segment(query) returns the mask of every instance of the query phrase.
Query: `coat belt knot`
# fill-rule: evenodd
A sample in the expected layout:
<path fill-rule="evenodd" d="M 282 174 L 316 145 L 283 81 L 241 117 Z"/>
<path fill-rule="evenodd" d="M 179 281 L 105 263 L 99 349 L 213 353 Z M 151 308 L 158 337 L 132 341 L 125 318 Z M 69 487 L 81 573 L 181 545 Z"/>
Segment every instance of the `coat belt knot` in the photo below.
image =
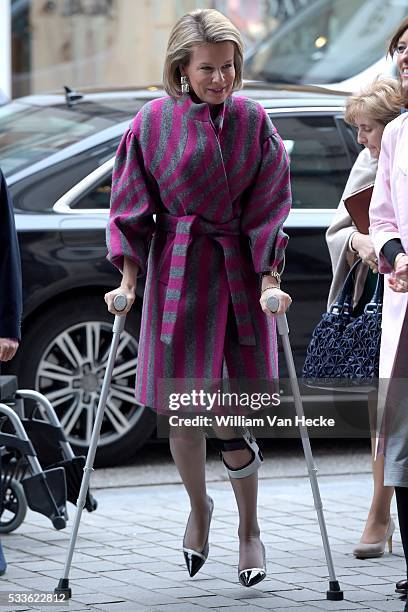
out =
<path fill-rule="evenodd" d="M 171 344 L 175 330 L 179 304 L 183 293 L 188 247 L 194 235 L 207 235 L 219 243 L 223 251 L 230 294 L 238 331 L 239 343 L 243 345 L 256 345 L 254 330 L 251 319 L 246 291 L 240 268 L 239 249 L 240 221 L 237 217 L 226 223 L 219 224 L 207 221 L 196 215 L 176 216 L 168 214 L 158 214 L 156 221 L 157 229 L 175 234 L 171 255 L 170 272 L 166 294 L 161 329 L 161 341 L 166 344 Z"/>

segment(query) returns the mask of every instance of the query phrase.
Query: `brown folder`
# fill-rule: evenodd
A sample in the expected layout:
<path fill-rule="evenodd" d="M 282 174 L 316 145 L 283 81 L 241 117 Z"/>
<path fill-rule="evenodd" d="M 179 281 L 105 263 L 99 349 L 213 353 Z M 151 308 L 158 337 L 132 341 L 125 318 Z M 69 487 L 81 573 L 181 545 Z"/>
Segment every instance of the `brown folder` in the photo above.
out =
<path fill-rule="evenodd" d="M 360 190 L 352 194 L 344 200 L 344 204 L 354 223 L 358 231 L 363 234 L 369 234 L 369 208 L 373 190 L 373 185 Z"/>

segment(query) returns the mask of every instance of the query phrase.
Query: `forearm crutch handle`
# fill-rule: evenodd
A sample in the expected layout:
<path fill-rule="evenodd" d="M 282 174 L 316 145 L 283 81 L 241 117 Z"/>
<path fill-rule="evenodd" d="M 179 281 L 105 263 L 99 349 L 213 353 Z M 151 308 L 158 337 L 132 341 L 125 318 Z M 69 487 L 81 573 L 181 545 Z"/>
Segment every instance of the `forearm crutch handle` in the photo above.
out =
<path fill-rule="evenodd" d="M 280 335 L 286 335 L 289 333 L 289 329 L 287 321 L 286 314 L 278 315 L 277 314 L 276 319 L 278 331 Z M 275 295 L 268 297 L 266 304 L 271 313 L 276 313 L 279 308 L 279 300 Z"/>
<path fill-rule="evenodd" d="M 127 305 L 127 297 L 123 294 L 118 294 L 114 297 L 113 304 L 114 307 L 117 312 L 122 312 L 126 309 Z M 113 328 L 113 333 L 121 333 L 124 329 L 126 319 L 126 315 L 116 315 L 115 318 Z"/>

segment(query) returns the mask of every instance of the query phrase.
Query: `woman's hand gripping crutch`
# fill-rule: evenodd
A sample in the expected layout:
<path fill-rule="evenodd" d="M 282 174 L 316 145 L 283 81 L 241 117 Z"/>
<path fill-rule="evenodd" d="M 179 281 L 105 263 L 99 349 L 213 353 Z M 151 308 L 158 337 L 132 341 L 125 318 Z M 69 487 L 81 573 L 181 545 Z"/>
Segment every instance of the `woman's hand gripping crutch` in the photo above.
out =
<path fill-rule="evenodd" d="M 270 312 L 276 318 L 278 332 L 281 337 L 295 405 L 296 413 L 299 420 L 299 428 L 306 462 L 321 534 L 329 575 L 329 588 L 326 594 L 328 600 L 343 600 L 343 592 L 336 577 L 324 516 L 322 503 L 317 478 L 317 470 L 314 463 L 307 427 L 303 424 L 304 420 L 304 412 L 293 357 L 289 340 L 289 329 L 285 312 L 287 308 L 280 301 L 278 295 L 270 295 L 266 300 L 266 304 Z"/>
<path fill-rule="evenodd" d="M 113 337 L 109 353 L 104 377 L 94 423 L 79 494 L 76 506 L 76 511 L 69 542 L 69 546 L 66 558 L 63 577 L 59 580 L 58 585 L 54 590 L 54 594 L 62 596 L 66 599 L 71 598 L 72 594 L 69 584 L 69 574 L 83 508 L 86 502 L 86 497 L 89 486 L 90 477 L 93 470 L 93 466 L 106 404 L 108 396 L 120 336 L 124 329 L 126 317 L 126 313 L 128 310 L 128 301 L 125 294 L 117 292 L 112 298 L 112 306 L 116 314 L 113 326 Z"/>

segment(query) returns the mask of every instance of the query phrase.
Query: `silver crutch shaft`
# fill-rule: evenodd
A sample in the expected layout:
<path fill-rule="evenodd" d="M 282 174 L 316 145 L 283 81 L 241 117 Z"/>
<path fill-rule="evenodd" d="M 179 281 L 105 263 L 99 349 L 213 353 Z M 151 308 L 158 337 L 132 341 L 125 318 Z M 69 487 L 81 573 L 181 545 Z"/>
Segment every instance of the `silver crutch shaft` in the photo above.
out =
<path fill-rule="evenodd" d="M 97 409 L 85 465 L 76 507 L 74 522 L 72 528 L 67 555 L 64 567 L 63 577 L 59 580 L 58 585 L 54 590 L 55 594 L 64 595 L 64 599 L 70 599 L 73 594 L 69 585 L 69 574 L 74 550 L 78 533 L 83 508 L 86 502 L 86 498 L 95 457 L 107 399 L 108 395 L 119 342 L 120 336 L 124 329 L 126 317 L 125 315 L 116 315 L 113 327 L 113 339 L 111 345 Z M 118 312 L 125 310 L 127 304 L 125 295 L 120 294 L 115 297 L 114 302 L 115 310 Z"/>
<path fill-rule="evenodd" d="M 298 418 L 300 434 L 311 486 L 315 509 L 317 514 L 326 561 L 329 573 L 329 589 L 326 594 L 328 600 L 343 600 L 344 596 L 336 577 L 323 510 L 323 506 L 317 479 L 317 470 L 314 461 L 307 428 L 304 424 L 304 411 L 290 343 L 289 338 L 289 329 L 287 321 L 286 314 L 276 316 L 278 332 L 281 337 L 294 400 L 296 413 Z M 272 313 L 277 312 L 279 305 L 279 299 L 275 296 L 270 296 L 267 301 L 267 306 Z"/>

